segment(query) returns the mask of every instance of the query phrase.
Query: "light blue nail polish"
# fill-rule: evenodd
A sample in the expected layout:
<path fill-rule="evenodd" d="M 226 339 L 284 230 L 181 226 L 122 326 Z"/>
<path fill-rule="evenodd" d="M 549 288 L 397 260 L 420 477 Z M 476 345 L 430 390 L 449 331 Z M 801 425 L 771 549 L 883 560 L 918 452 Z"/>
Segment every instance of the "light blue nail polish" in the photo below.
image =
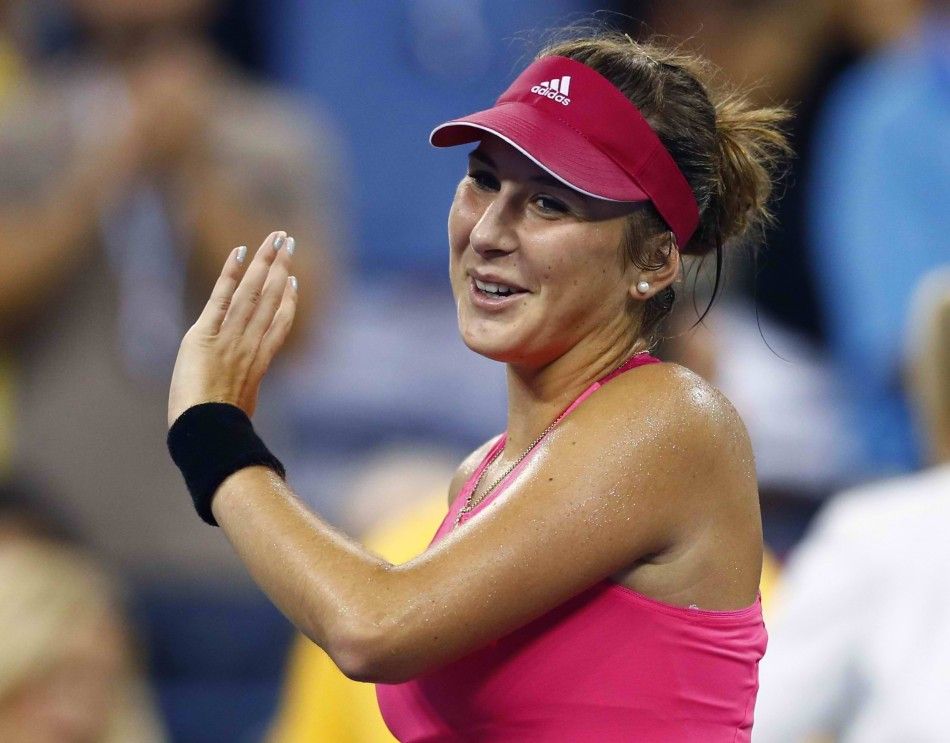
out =
<path fill-rule="evenodd" d="M 291 237 L 287 237 L 287 252 L 291 255 L 293 255 L 295 248 L 295 238 Z"/>
<path fill-rule="evenodd" d="M 273 243 L 274 250 L 277 251 L 280 249 L 284 241 L 284 236 L 280 235 L 277 235 L 274 240 Z"/>
<path fill-rule="evenodd" d="M 290 282 L 292 287 L 295 292 L 298 290 L 298 282 L 296 277 L 294 276 L 290 276 Z"/>
<path fill-rule="evenodd" d="M 247 246 L 243 245 L 238 247 L 236 257 L 237 262 L 242 263 L 245 259 L 247 251 Z"/>

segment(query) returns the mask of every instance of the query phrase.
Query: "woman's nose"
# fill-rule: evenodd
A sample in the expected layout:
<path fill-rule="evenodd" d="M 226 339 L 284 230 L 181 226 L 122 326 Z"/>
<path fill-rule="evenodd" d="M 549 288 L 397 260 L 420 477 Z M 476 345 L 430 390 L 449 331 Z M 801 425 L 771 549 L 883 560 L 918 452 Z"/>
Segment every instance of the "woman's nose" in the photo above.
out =
<path fill-rule="evenodd" d="M 476 223 L 470 235 L 470 242 L 472 247 L 479 255 L 486 256 L 509 253 L 517 249 L 519 244 L 517 232 L 515 228 L 515 219 L 511 209 L 506 200 L 501 194 L 497 194 L 487 206 Z"/>

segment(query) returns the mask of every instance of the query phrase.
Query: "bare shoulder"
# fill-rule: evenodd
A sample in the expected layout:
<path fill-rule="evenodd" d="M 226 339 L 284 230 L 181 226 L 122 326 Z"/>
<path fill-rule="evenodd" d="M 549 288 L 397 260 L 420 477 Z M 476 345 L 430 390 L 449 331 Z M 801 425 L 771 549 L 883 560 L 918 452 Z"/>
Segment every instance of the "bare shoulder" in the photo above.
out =
<path fill-rule="evenodd" d="M 628 418 L 632 410 L 642 413 L 658 414 L 675 418 L 671 423 L 679 422 L 689 426 L 743 426 L 736 410 L 722 392 L 702 377 L 688 369 L 675 363 L 664 362 L 642 366 L 618 376 L 601 387 L 578 411 L 585 407 L 596 408 L 598 415 L 614 415 L 621 419 Z"/>
<path fill-rule="evenodd" d="M 717 388 L 707 380 L 686 368 L 674 363 L 661 363 L 648 366 L 640 390 L 656 398 L 658 412 L 673 417 L 671 423 L 685 426 L 700 434 L 718 435 L 727 434 L 739 435 L 747 439 L 747 434 L 744 423 L 729 399 Z"/>
<path fill-rule="evenodd" d="M 657 448 L 684 465 L 691 463 L 706 472 L 716 471 L 728 463 L 734 474 L 754 475 L 754 463 L 747 431 L 737 411 L 724 394 L 706 380 L 684 367 L 671 363 L 659 363 L 644 366 L 623 374 L 606 384 L 572 414 L 579 426 L 583 426 L 585 437 L 595 446 L 616 446 L 618 440 L 631 442 L 630 456 L 642 456 L 645 449 Z"/>
<path fill-rule="evenodd" d="M 448 505 L 451 506 L 464 484 L 472 475 L 497 439 L 497 436 L 490 439 L 476 449 L 463 460 L 457 469 L 450 483 L 448 491 Z"/>
<path fill-rule="evenodd" d="M 752 449 L 744 424 L 729 400 L 707 381 L 679 365 L 664 363 L 637 368 L 616 378 L 597 391 L 564 422 L 562 445 L 556 456 L 562 461 L 576 452 L 574 466 L 581 466 L 584 461 L 597 463 L 587 471 L 602 505 L 610 506 L 613 493 L 626 493 L 616 518 L 629 518 L 630 531 L 616 537 L 633 545 L 627 562 L 612 578 L 640 593 L 678 605 L 696 604 L 705 608 L 728 610 L 747 606 L 756 595 L 762 556 L 761 518 Z"/>

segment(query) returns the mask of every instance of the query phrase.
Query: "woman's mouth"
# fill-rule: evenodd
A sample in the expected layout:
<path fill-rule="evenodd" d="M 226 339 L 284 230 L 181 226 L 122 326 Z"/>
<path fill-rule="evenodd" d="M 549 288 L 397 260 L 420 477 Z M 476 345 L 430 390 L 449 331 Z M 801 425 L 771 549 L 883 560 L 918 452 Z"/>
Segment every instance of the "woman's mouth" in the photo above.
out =
<path fill-rule="evenodd" d="M 507 296 L 520 291 L 507 285 L 481 281 L 478 279 L 474 279 L 476 287 L 481 291 L 487 294 L 498 296 Z"/>
<path fill-rule="evenodd" d="M 473 303 L 477 306 L 487 309 L 501 309 L 514 303 L 520 295 L 527 294 L 525 290 L 505 284 L 483 281 L 470 276 L 470 293 Z"/>

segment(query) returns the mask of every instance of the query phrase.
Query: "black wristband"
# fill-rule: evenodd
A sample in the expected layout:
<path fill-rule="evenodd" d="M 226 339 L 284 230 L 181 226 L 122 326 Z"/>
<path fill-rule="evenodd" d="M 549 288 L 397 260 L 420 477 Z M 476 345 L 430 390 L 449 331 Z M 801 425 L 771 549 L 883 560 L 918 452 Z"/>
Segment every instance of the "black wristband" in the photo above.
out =
<path fill-rule="evenodd" d="M 281 478 L 285 478 L 284 466 L 267 448 L 255 432 L 249 417 L 239 408 L 228 403 L 208 402 L 190 407 L 175 420 L 167 434 L 167 445 L 172 458 L 181 471 L 199 516 L 207 523 L 214 526 L 218 526 L 211 509 L 211 502 L 218 487 L 228 476 L 242 468 L 253 465 L 264 465 L 275 471 Z"/>

